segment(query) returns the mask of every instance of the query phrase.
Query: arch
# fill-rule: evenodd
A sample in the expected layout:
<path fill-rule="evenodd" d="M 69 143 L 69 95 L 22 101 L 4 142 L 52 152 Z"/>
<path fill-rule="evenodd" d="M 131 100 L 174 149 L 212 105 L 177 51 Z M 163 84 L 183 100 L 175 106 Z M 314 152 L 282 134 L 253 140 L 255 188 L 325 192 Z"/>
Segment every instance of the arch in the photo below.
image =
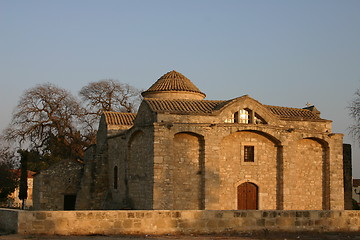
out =
<path fill-rule="evenodd" d="M 130 147 L 133 142 L 135 138 L 139 137 L 140 135 L 144 135 L 144 132 L 141 130 L 137 130 L 139 129 L 135 130 L 131 133 L 131 134 L 128 139 L 128 147 Z"/>
<path fill-rule="evenodd" d="M 326 141 L 322 139 L 315 137 L 308 137 L 304 139 L 309 139 L 319 143 L 322 147 L 322 161 L 321 165 L 322 169 L 322 209 L 325 210 L 330 210 L 330 156 L 330 152 L 329 143 Z"/>
<path fill-rule="evenodd" d="M 254 130 L 241 130 L 228 135 L 221 140 L 219 157 L 220 177 L 227 180 L 221 182 L 220 192 L 223 209 L 232 209 L 237 208 L 235 201 L 227 204 L 226 199 L 237 199 L 236 191 L 229 191 L 225 189 L 235 189 L 233 184 L 237 184 L 239 179 L 245 179 L 254 182 L 259 186 L 268 186 L 261 190 L 264 196 L 270 196 L 261 200 L 261 209 L 282 209 L 283 190 L 282 171 L 283 165 L 282 146 L 280 141 L 276 138 L 267 133 Z M 246 161 L 246 150 L 249 146 L 254 148 L 254 161 Z"/>
<path fill-rule="evenodd" d="M 172 166 L 173 164 L 172 175 L 173 209 L 185 209 L 189 210 L 200 209 L 205 209 L 205 152 L 204 154 L 205 147 L 204 136 L 191 132 L 179 132 L 174 135 L 172 147 L 173 149 L 173 153 Z"/>
<path fill-rule="evenodd" d="M 237 209 L 240 210 L 258 210 L 258 186 L 255 184 L 251 182 L 245 182 L 237 186 Z"/>
<path fill-rule="evenodd" d="M 298 210 L 328 210 L 330 207 L 330 199 L 329 195 L 330 191 L 329 178 L 329 146 L 327 142 L 322 139 L 314 137 L 299 138 L 291 147 L 293 149 L 285 165 L 284 174 L 284 180 L 286 187 L 288 190 L 284 200 L 285 209 Z"/>
<path fill-rule="evenodd" d="M 242 109 L 251 112 L 251 116 L 250 116 L 253 120 L 258 119 L 258 122 L 252 121 L 253 124 L 259 123 L 266 124 L 275 124 L 278 119 L 278 117 L 274 115 L 271 111 L 262 104 L 256 100 L 252 98 L 247 95 L 225 102 L 226 104 L 221 105 L 219 109 L 215 110 L 214 113 L 218 113 L 224 121 L 230 123 L 233 118 L 233 114 L 238 111 Z"/>
<path fill-rule="evenodd" d="M 281 141 L 274 136 L 266 132 L 258 130 L 248 129 L 243 129 L 245 130 L 240 130 L 236 132 L 250 132 L 258 134 L 262 136 L 263 136 L 271 141 L 276 145 L 279 146 L 281 145 Z"/>
<path fill-rule="evenodd" d="M 150 140 L 143 131 L 139 130 L 135 130 L 129 137 L 127 144 L 127 150 L 125 166 L 125 202 L 130 205 L 126 207 L 134 209 L 147 209 L 151 208 L 153 191 L 151 179 L 152 173 L 151 148 L 147 147 L 143 147 L 151 144 Z"/>

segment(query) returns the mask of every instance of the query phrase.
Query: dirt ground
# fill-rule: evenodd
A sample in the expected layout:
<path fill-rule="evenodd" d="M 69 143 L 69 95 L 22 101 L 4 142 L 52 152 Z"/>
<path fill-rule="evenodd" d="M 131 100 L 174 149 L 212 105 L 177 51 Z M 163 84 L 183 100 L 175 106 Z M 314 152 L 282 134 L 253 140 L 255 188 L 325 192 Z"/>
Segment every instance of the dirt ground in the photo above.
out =
<path fill-rule="evenodd" d="M 109 235 L 74 236 L 43 235 L 30 235 L 8 234 L 4 234 L 0 235 L 0 240 L 45 240 L 63 240 L 67 239 L 72 240 L 141 240 L 145 239 L 152 240 L 219 240 L 263 240 L 267 239 L 276 240 L 360 240 L 360 232 L 358 233 L 323 233 L 319 234 L 309 233 L 306 234 L 302 233 L 290 233 L 256 233 L 258 234 L 245 233 L 237 235 L 173 235 L 151 236 L 143 235 L 145 236 L 131 236 Z"/>

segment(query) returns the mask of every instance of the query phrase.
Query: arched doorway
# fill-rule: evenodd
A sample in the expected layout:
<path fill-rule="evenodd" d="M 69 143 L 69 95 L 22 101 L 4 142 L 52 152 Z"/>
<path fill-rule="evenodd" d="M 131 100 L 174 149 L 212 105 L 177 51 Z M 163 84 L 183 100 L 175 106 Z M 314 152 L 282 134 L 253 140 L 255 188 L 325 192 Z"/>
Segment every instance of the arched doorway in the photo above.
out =
<path fill-rule="evenodd" d="M 238 209 L 241 210 L 257 210 L 258 208 L 258 187 L 254 184 L 249 182 L 245 182 L 237 187 L 238 205 Z"/>

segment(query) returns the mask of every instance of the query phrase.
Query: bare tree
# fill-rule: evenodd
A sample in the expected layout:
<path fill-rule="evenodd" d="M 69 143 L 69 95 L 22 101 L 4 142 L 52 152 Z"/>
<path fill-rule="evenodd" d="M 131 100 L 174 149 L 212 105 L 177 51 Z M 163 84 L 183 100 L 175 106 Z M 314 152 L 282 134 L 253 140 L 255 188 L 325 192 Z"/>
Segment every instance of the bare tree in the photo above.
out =
<path fill-rule="evenodd" d="M 132 112 L 135 112 L 141 101 L 140 90 L 137 89 L 127 84 L 119 82 L 115 80 L 109 79 L 90 83 L 86 86 L 81 89 L 80 94 L 81 98 L 86 105 L 89 113 L 94 114 L 99 116 L 103 111 Z"/>
<path fill-rule="evenodd" d="M 99 115 L 104 111 L 111 111 L 134 112 L 137 108 L 141 100 L 140 91 L 129 85 L 112 80 L 105 80 L 91 83 L 81 89 L 80 93 L 84 106 L 68 91 L 49 83 L 38 85 L 24 92 L 13 114 L 12 121 L 4 133 L 5 139 L 13 143 L 19 143 L 14 149 L 30 150 L 28 157 L 28 165 L 31 170 L 38 171 L 46 167 L 55 162 L 65 158 L 82 158 L 86 147 L 95 142 L 96 132 L 96 124 L 99 119 Z"/>
<path fill-rule="evenodd" d="M 27 144 L 32 148 L 42 151 L 47 151 L 53 153 L 56 149 L 60 157 L 81 157 L 83 153 L 84 144 L 81 133 L 77 129 L 79 120 L 85 113 L 76 98 L 67 91 L 47 82 L 46 84 L 39 85 L 24 92 L 15 110 L 12 121 L 5 133 L 7 139 Z"/>
<path fill-rule="evenodd" d="M 360 142 L 360 89 L 359 89 L 355 92 L 355 96 L 353 100 L 350 104 L 348 108 L 349 108 L 350 116 L 353 118 L 354 122 L 350 127 L 350 132 L 352 136 Z"/>

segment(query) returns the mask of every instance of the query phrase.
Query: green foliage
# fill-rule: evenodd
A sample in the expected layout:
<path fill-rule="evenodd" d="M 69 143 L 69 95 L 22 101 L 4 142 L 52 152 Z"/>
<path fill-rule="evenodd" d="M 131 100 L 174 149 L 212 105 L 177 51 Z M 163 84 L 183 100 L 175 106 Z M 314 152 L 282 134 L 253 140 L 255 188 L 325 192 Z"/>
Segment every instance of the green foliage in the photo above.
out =
<path fill-rule="evenodd" d="M 19 199 L 24 201 L 28 197 L 27 194 L 28 187 L 27 176 L 27 164 L 29 152 L 26 150 L 19 150 L 18 153 L 20 154 L 21 158 L 21 169 L 20 184 L 19 195 Z M 21 207 L 24 208 L 24 205 Z"/>
<path fill-rule="evenodd" d="M 351 209 L 356 210 L 360 210 L 360 208 L 356 200 L 352 199 L 352 204 L 353 208 Z"/>
<path fill-rule="evenodd" d="M 6 201 L 11 193 L 13 193 L 18 185 L 18 181 L 17 177 L 15 173 L 11 168 L 12 168 L 11 164 L 1 161 L 0 164 L 0 202 L 2 202 Z"/>

